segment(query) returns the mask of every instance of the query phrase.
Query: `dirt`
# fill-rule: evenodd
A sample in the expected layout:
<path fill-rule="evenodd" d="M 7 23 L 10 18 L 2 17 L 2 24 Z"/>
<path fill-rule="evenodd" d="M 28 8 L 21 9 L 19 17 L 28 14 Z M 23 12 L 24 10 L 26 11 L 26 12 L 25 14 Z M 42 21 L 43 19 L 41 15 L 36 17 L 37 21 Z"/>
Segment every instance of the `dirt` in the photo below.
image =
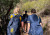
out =
<path fill-rule="evenodd" d="M 50 35 L 50 17 L 44 19 L 47 19 L 46 23 L 47 21 L 47 24 L 46 29 L 44 35 Z"/>

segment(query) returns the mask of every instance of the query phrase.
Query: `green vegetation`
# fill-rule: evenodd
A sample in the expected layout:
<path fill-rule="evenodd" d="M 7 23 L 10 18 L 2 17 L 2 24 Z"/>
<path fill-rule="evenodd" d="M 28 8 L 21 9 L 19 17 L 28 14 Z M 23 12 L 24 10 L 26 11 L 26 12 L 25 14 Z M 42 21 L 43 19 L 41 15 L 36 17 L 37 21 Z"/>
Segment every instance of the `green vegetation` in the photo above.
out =
<path fill-rule="evenodd" d="M 0 0 L 0 17 L 5 15 L 9 14 L 10 10 L 14 8 L 19 1 L 20 3 L 20 0 Z"/>
<path fill-rule="evenodd" d="M 33 8 L 34 8 L 38 11 L 42 10 L 42 9 L 47 7 L 49 5 L 50 5 L 50 4 L 49 4 L 50 0 L 38 0 L 36 1 L 31 1 L 33 2 L 29 1 L 27 2 L 22 5 L 21 10 L 21 11 L 25 10 L 29 10 Z"/>
<path fill-rule="evenodd" d="M 43 26 L 43 31 L 45 32 L 47 28 L 47 24 L 49 23 L 45 24 L 44 28 Z"/>
<path fill-rule="evenodd" d="M 20 3 L 20 0 L 0 0 L 0 21 L 1 19 L 0 24 L 1 22 L 0 31 L 0 35 L 5 35 L 7 30 L 7 26 L 9 22 L 9 14 L 12 13 L 13 9 L 16 5 L 19 1 Z M 10 11 L 11 11 L 11 12 L 10 13 Z"/>

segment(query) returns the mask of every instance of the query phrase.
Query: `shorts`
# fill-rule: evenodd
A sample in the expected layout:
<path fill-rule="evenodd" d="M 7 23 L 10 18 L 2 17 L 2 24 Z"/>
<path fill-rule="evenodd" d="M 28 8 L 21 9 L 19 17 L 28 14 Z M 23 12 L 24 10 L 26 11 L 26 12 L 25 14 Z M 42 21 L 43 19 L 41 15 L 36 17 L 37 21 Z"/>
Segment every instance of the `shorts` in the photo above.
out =
<path fill-rule="evenodd" d="M 25 24 L 27 24 L 27 21 L 24 21 Z"/>

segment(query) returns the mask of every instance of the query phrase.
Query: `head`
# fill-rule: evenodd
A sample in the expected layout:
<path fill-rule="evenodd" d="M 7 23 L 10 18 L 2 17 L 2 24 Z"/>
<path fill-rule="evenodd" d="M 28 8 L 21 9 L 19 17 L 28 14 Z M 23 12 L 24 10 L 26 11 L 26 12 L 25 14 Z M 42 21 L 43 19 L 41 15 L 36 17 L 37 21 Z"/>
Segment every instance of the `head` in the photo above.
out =
<path fill-rule="evenodd" d="M 25 11 L 25 14 L 27 14 L 27 11 Z"/>
<path fill-rule="evenodd" d="M 36 13 L 36 11 L 37 10 L 33 9 L 32 8 L 31 13 Z"/>
<path fill-rule="evenodd" d="M 12 12 L 18 14 L 19 12 L 19 8 L 17 7 L 15 7 L 14 12 Z"/>

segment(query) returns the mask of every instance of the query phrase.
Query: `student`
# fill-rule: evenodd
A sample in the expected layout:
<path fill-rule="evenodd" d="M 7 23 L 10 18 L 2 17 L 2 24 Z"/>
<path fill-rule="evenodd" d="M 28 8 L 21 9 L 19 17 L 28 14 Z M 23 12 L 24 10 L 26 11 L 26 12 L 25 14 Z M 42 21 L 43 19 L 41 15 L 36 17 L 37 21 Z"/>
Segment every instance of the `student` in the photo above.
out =
<path fill-rule="evenodd" d="M 40 24 L 43 24 L 41 22 L 41 18 L 40 17 L 38 18 L 39 17 L 35 14 L 36 12 L 36 10 L 34 9 L 31 10 L 31 15 L 28 16 L 28 21 L 27 19 L 28 25 L 28 27 L 27 34 L 29 31 L 29 35 L 43 35 L 43 30 Z"/>
<path fill-rule="evenodd" d="M 27 21 L 28 17 L 27 12 L 26 10 L 24 15 L 23 15 L 24 27 L 24 32 L 28 31 L 26 30 L 27 28 Z"/>
<path fill-rule="evenodd" d="M 7 35 L 20 35 L 20 24 L 22 17 L 23 16 L 19 15 L 18 10 L 16 7 L 13 13 L 14 14 L 11 14 L 9 23 L 7 27 Z"/>

